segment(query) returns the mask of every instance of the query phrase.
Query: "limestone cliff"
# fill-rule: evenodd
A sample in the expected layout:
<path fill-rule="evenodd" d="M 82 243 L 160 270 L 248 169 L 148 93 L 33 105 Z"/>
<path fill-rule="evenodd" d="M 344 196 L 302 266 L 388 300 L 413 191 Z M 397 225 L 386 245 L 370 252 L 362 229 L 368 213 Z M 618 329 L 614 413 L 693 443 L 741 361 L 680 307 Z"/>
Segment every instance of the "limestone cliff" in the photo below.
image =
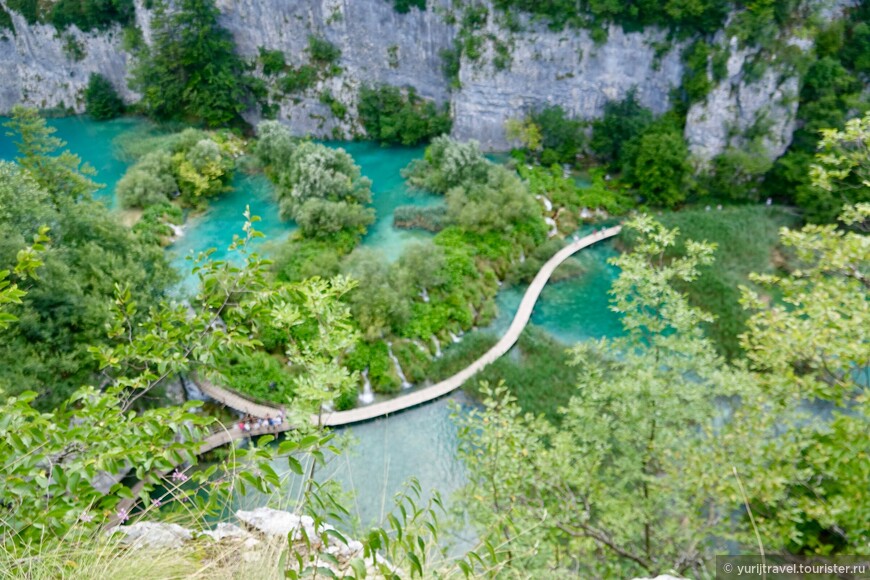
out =
<path fill-rule="evenodd" d="M 615 25 L 609 28 L 606 41 L 596 44 L 587 30 L 553 31 L 524 19 L 520 32 L 508 32 L 497 23 L 492 9 L 482 34 L 503 40 L 511 57 L 496 67 L 491 43 L 485 44 L 482 57 L 473 62 L 464 57 L 460 69 L 460 88 L 452 90 L 443 70 L 442 51 L 452 48 L 459 30 L 447 20 L 451 0 L 430 0 L 428 10 L 397 14 L 388 0 L 217 0 L 224 26 L 233 33 L 239 50 L 246 58 L 255 58 L 260 47 L 282 50 L 291 65 L 303 64 L 309 34 L 324 37 L 341 49 L 340 74 L 322 80 L 304 93 L 286 96 L 278 102 L 278 117 L 288 123 L 296 134 L 343 138 L 361 132 L 356 116 L 356 98 L 360 85 L 375 83 L 413 86 L 421 96 L 451 104 L 455 137 L 477 139 L 488 149 L 505 149 L 504 120 L 545 104 L 557 104 L 584 120 L 599 116 L 607 99 L 620 99 L 634 87 L 642 104 L 659 113 L 668 110 L 670 89 L 679 86 L 684 69 L 680 56 L 683 44 L 667 42 L 664 31 L 625 32 Z M 81 93 L 90 72 L 102 72 L 130 101 L 136 97 L 125 85 L 132 56 L 123 51 L 119 28 L 103 33 L 59 32 L 49 25 L 31 25 L 13 13 L 14 33 L 7 32 L 0 42 L 0 115 L 17 103 L 82 110 Z M 742 71 L 747 52 L 731 45 L 727 75 L 702 102 L 692 105 L 684 132 L 694 154 L 707 160 L 730 144 L 741 146 L 739 135 L 761 119 L 770 129 L 767 143 L 771 156 L 780 155 L 790 141 L 796 109 L 797 79 L 772 68 L 760 79 L 749 83 Z M 344 119 L 337 119 L 319 97 L 327 91 L 349 110 Z M 136 21 L 147 43 L 150 38 L 150 16 L 138 0 Z M 79 58 L 71 56 L 70 41 L 79 45 Z"/>

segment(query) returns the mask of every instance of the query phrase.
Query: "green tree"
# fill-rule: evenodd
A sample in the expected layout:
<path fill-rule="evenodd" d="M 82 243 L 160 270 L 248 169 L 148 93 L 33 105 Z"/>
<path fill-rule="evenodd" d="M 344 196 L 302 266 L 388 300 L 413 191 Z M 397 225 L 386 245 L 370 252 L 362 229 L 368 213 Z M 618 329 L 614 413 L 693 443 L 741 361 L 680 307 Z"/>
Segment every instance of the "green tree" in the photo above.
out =
<path fill-rule="evenodd" d="M 822 130 L 815 162 L 810 169 L 812 187 L 800 190 L 797 197 L 799 204 L 806 209 L 808 217 L 813 221 L 827 222 L 840 214 L 843 206 L 863 202 L 870 202 L 870 130 L 870 113 L 862 118 L 857 118 L 846 122 L 844 130 L 828 129 Z"/>
<path fill-rule="evenodd" d="M 686 199 L 687 180 L 691 170 L 688 159 L 689 153 L 685 139 L 678 129 L 663 123 L 652 126 L 639 137 L 632 153 L 633 158 L 628 168 L 628 178 L 648 203 L 655 206 L 674 207 Z"/>
<path fill-rule="evenodd" d="M 577 155 L 584 145 L 585 137 L 583 130 L 584 125 L 582 121 L 570 118 L 561 106 L 550 106 L 542 109 L 530 115 L 530 121 L 540 129 L 542 150 L 541 155 L 541 162 L 545 165 L 550 165 L 554 163 L 575 163 Z"/>
<path fill-rule="evenodd" d="M 199 122 L 212 127 L 243 124 L 241 114 L 252 104 L 244 64 L 236 53 L 232 35 L 218 23 L 219 12 L 212 0 L 181 0 L 171 11 L 162 1 L 158 4 L 152 26 L 153 42 L 150 49 L 144 49 L 133 72 L 132 84 L 142 95 L 142 106 L 146 112 L 161 120 L 178 120 Z"/>
<path fill-rule="evenodd" d="M 79 157 L 67 150 L 59 151 L 66 145 L 64 141 L 54 136 L 56 129 L 47 125 L 45 121 L 36 110 L 17 105 L 12 110 L 12 119 L 3 124 L 10 129 L 5 135 L 18 139 L 14 143 L 18 151 L 17 163 L 30 174 L 33 179 L 53 197 L 56 203 L 60 203 L 64 200 L 75 200 L 81 197 L 88 197 L 100 187 L 89 178 L 96 173 L 88 164 L 82 165 Z"/>
<path fill-rule="evenodd" d="M 623 147 L 641 134 L 653 121 L 652 111 L 641 106 L 637 100 L 636 90 L 631 90 L 622 101 L 609 101 L 605 104 L 603 116 L 592 124 L 592 135 L 590 143 L 591 148 L 599 158 L 617 167 L 621 166 L 623 161 L 622 156 Z"/>
<path fill-rule="evenodd" d="M 419 97 L 412 87 L 402 89 L 386 85 L 382 85 L 376 88 L 364 87 L 360 90 L 358 107 L 359 115 L 369 137 L 377 141 L 407 145 L 414 145 L 450 131 L 451 121 L 446 106 L 443 111 L 439 111 L 433 102 Z"/>
<path fill-rule="evenodd" d="M 112 84 L 103 75 L 96 73 L 92 73 L 85 91 L 85 99 L 86 111 L 88 115 L 97 120 L 106 120 L 115 118 L 124 113 L 125 105 Z"/>

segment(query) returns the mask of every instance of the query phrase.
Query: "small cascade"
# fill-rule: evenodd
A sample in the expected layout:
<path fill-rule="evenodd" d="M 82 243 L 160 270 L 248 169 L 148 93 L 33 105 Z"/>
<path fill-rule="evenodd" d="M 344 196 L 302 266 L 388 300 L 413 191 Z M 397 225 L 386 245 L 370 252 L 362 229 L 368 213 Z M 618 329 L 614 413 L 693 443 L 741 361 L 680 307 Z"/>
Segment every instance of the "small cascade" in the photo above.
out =
<path fill-rule="evenodd" d="M 180 226 L 170 223 L 165 224 L 171 229 L 172 233 L 172 242 L 176 241 L 181 238 L 184 234 L 184 227 Z"/>
<path fill-rule="evenodd" d="M 463 339 L 452 332 L 449 332 L 449 334 L 453 343 L 458 343 Z"/>
<path fill-rule="evenodd" d="M 392 343 L 387 341 L 388 350 L 388 354 L 394 365 L 397 374 L 401 382 L 402 388 L 405 389 L 410 388 L 412 385 L 407 379 L 400 365 L 399 361 L 392 351 Z"/>
<path fill-rule="evenodd" d="M 550 238 L 554 237 L 558 234 L 558 230 L 556 222 L 553 218 L 549 217 L 545 217 L 544 220 L 547 225 L 551 226 L 552 229 L 548 232 L 548 237 Z"/>
<path fill-rule="evenodd" d="M 551 201 L 545 196 L 541 195 L 536 195 L 536 199 L 537 199 L 543 203 L 545 210 L 545 211 L 550 212 L 553 210 L 553 205 Z"/>
<path fill-rule="evenodd" d="M 524 253 L 524 250 L 521 250 L 521 251 L 519 259 L 520 263 L 524 263 L 526 261 L 526 257 Z M 545 221 L 550 219 L 552 218 L 545 218 Z"/>
<path fill-rule="evenodd" d="M 442 355 L 442 353 L 438 339 L 437 339 L 433 334 L 431 338 L 436 350 L 435 357 L 436 358 L 440 358 Z"/>
<path fill-rule="evenodd" d="M 422 299 L 424 303 L 429 303 L 430 300 L 426 287 L 422 288 L 419 294 L 419 295 Z"/>
<path fill-rule="evenodd" d="M 424 353 L 428 356 L 430 353 L 423 343 L 416 339 L 415 339 L 411 342 L 414 344 Z"/>
<path fill-rule="evenodd" d="M 367 367 L 361 374 L 363 381 L 363 391 L 359 395 L 358 399 L 360 404 L 364 405 L 371 404 L 374 400 L 374 395 L 370 381 L 368 375 L 369 371 Z"/>
<path fill-rule="evenodd" d="M 590 212 L 587 207 L 583 207 L 581 210 L 580 214 L 580 218 L 586 220 L 584 219 L 589 219 L 592 217 Z"/>
<path fill-rule="evenodd" d="M 187 401 L 209 401 L 211 398 L 204 394 L 199 387 L 194 381 L 181 378 L 181 383 L 186 395 Z"/>

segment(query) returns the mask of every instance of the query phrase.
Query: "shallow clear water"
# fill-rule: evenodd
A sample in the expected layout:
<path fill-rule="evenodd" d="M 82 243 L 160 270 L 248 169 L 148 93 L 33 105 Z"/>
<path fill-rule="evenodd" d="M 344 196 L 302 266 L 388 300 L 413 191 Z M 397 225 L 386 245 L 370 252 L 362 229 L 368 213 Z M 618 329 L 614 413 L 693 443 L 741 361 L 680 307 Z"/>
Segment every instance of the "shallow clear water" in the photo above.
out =
<path fill-rule="evenodd" d="M 532 312 L 531 323 L 545 330 L 562 342 L 571 344 L 584 340 L 619 336 L 622 332 L 619 317 L 608 308 L 610 286 L 618 275 L 618 268 L 607 263 L 608 259 L 617 255 L 612 241 L 605 241 L 582 251 L 572 259 L 580 263 L 583 274 L 577 277 L 547 284 Z M 509 287 L 500 291 L 496 298 L 499 314 L 486 331 L 499 335 L 506 332 L 518 308 L 527 285 Z"/>

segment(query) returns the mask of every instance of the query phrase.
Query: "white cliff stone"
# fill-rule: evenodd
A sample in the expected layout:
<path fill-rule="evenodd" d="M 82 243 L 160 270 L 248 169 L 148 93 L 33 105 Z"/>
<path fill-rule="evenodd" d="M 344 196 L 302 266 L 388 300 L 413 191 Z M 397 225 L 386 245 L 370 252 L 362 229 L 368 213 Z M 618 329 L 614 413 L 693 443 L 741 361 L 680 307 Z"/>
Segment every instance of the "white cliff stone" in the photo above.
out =
<path fill-rule="evenodd" d="M 545 105 L 560 105 L 575 118 L 590 119 L 600 116 L 607 101 L 624 97 L 634 88 L 641 104 L 660 114 L 671 108 L 670 91 L 681 84 L 684 67 L 680 56 L 686 42 L 668 42 L 666 31 L 651 27 L 641 32 L 625 32 L 620 26 L 609 26 L 606 41 L 596 44 L 587 30 L 553 31 L 521 14 L 522 32 L 510 32 L 500 27 L 488 2 L 490 19 L 479 35 L 491 34 L 510 45 L 510 63 L 500 71 L 493 63 L 495 53 L 491 42 L 486 41 L 480 61 L 461 60 L 460 88 L 452 90 L 443 70 L 442 50 L 452 49 L 459 28 L 445 21 L 444 14 L 452 5 L 450 0 L 431 0 L 424 11 L 414 8 L 406 14 L 399 14 L 385 0 L 217 0 L 221 23 L 232 33 L 241 56 L 252 61 L 260 49 L 281 50 L 292 67 L 308 62 L 307 47 L 309 34 L 324 37 L 341 49 L 340 73 L 301 93 L 282 97 L 277 116 L 297 134 L 324 137 L 347 137 L 364 132 L 357 115 L 358 92 L 361 86 L 380 83 L 414 87 L 421 96 L 452 107 L 454 136 L 461 139 L 477 138 L 488 151 L 509 149 L 503 122 Z M 104 32 L 82 33 L 73 27 L 61 33 L 49 25 L 29 25 L 21 16 L 11 11 L 15 31 L 0 42 L 0 115 L 19 103 L 43 107 L 65 106 L 80 112 L 85 107 L 80 96 L 91 72 L 103 73 L 129 102 L 138 96 L 126 86 L 133 58 L 122 49 L 122 31 L 118 26 Z M 741 133 L 761 119 L 771 127 L 765 144 L 772 158 L 781 154 L 790 141 L 795 122 L 797 79 L 773 67 L 752 83 L 742 73 L 749 51 L 731 46 L 727 75 L 702 102 L 692 105 L 684 131 L 692 152 L 704 162 L 730 146 L 746 145 L 732 133 Z M 143 0 L 135 0 L 135 19 L 146 43 L 151 40 L 151 16 Z M 344 119 L 337 119 L 319 97 L 327 90 L 348 110 Z M 77 62 L 63 51 L 67 33 L 81 45 L 85 57 Z M 828 17 L 840 13 L 851 0 L 838 0 Z M 249 121 L 257 122 L 257 113 L 252 112 Z"/>
<path fill-rule="evenodd" d="M 119 526 L 113 529 L 114 533 L 122 534 L 121 543 L 139 548 L 166 549 L 173 549 L 180 548 L 187 541 L 192 539 L 192 532 L 177 524 L 153 522 L 139 522 L 126 526 Z"/>

